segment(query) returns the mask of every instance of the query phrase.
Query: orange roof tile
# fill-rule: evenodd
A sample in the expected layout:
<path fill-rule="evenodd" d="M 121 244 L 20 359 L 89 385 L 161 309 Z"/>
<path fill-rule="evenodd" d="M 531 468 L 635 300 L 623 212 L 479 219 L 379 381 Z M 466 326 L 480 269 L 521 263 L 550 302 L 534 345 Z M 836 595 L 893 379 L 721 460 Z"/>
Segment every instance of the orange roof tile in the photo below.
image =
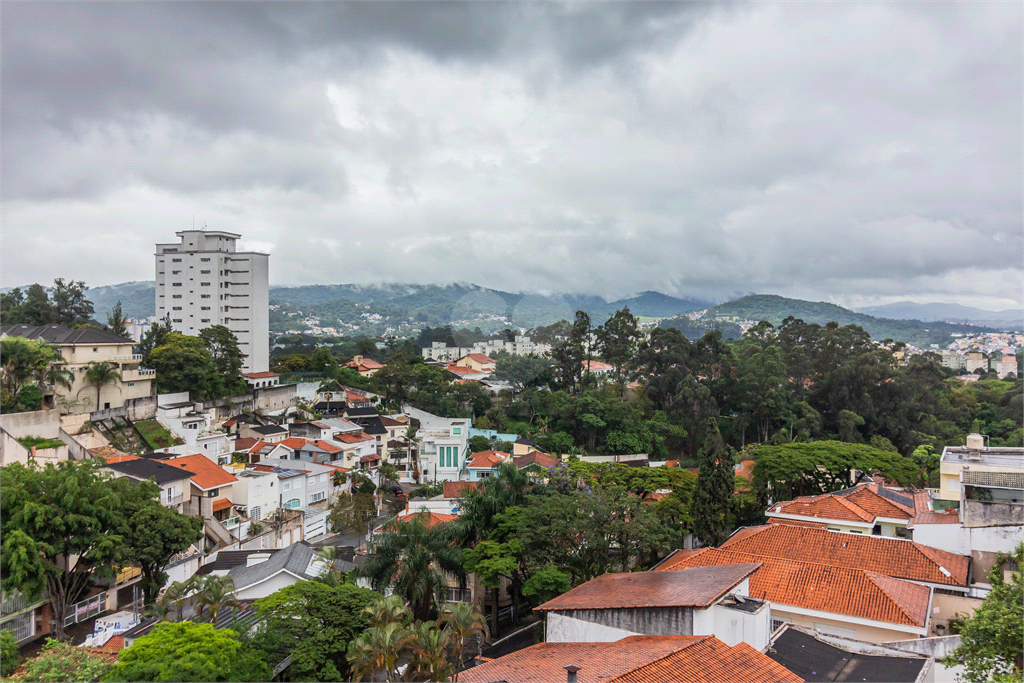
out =
<path fill-rule="evenodd" d="M 381 416 L 380 419 L 382 424 L 386 427 L 403 427 L 408 428 L 410 424 L 385 416 Z"/>
<path fill-rule="evenodd" d="M 589 367 L 589 369 L 593 371 L 602 370 L 610 370 L 614 369 L 614 366 L 606 363 L 594 360 L 586 361 L 588 360 L 584 360 L 580 362 L 585 368 Z"/>
<path fill-rule="evenodd" d="M 348 391 L 345 391 L 345 397 L 347 403 L 372 403 L 371 399 L 368 397 Z"/>
<path fill-rule="evenodd" d="M 245 377 L 251 379 L 261 379 L 275 377 L 281 376 L 277 373 L 271 372 L 258 372 L 256 373 L 249 373 L 242 375 Z"/>
<path fill-rule="evenodd" d="M 213 511 L 218 511 L 228 509 L 233 506 L 230 500 L 222 497 L 215 500 L 212 506 Z"/>
<path fill-rule="evenodd" d="M 460 672 L 460 681 L 467 683 L 486 683 L 492 681 L 506 681 L 510 683 L 548 683 L 566 680 L 564 666 L 572 663 L 580 668 L 576 676 L 579 683 L 662 683 L 684 681 L 722 683 L 740 680 L 761 683 L 803 683 L 801 679 L 763 654 L 744 644 L 731 648 L 713 636 L 641 636 L 632 636 L 613 642 L 550 642 L 540 643 Z"/>
<path fill-rule="evenodd" d="M 501 464 L 509 459 L 508 453 L 491 450 L 474 453 L 471 459 L 467 466 L 473 468 L 496 468 Z"/>
<path fill-rule="evenodd" d="M 107 464 L 112 464 L 134 460 L 140 459 L 139 456 L 134 455 L 130 454 L 121 454 L 119 455 L 115 455 L 110 457 L 106 459 Z"/>
<path fill-rule="evenodd" d="M 298 437 L 288 437 L 276 443 L 292 450 L 300 449 L 308 443 L 307 439 Z"/>
<path fill-rule="evenodd" d="M 309 443 L 311 443 L 318 448 L 325 451 L 329 453 L 336 453 L 341 451 L 342 449 L 334 445 L 322 440 L 314 440 Z"/>
<path fill-rule="evenodd" d="M 491 358 L 484 354 L 476 353 L 470 353 L 465 357 L 471 359 L 479 363 L 486 364 L 495 364 L 496 360 Z"/>
<path fill-rule="evenodd" d="M 819 529 L 786 525 L 765 525 L 741 530 L 723 543 L 721 549 L 767 557 L 785 558 L 867 570 L 890 576 L 916 581 L 967 586 L 970 557 L 931 548 L 902 539 L 868 535 L 842 533 Z"/>
<path fill-rule="evenodd" d="M 259 442 L 260 440 L 251 437 L 237 438 L 234 443 L 234 449 L 237 451 L 247 451 Z"/>
<path fill-rule="evenodd" d="M 453 515 L 421 510 L 416 511 L 406 511 L 397 516 L 396 521 L 399 523 L 408 523 L 418 516 L 423 515 L 425 525 L 430 528 L 443 524 L 455 521 L 459 516 Z M 377 527 L 377 532 L 387 528 L 388 531 L 395 531 L 395 526 L 394 522 L 391 522 Z"/>
<path fill-rule="evenodd" d="M 919 513 L 908 522 L 908 527 L 913 528 L 918 525 L 937 524 L 960 524 L 959 513 L 953 507 L 944 512 L 924 511 Z"/>
<path fill-rule="evenodd" d="M 750 581 L 750 597 L 779 604 L 922 628 L 926 623 L 930 587 L 874 573 L 847 567 L 761 556 L 718 548 L 705 548 L 687 557 L 677 558 L 673 556 L 654 570 L 660 572 L 686 567 L 738 564 L 760 561 L 764 565 L 752 575 Z"/>
<path fill-rule="evenodd" d="M 447 366 L 446 367 L 448 371 L 453 373 L 462 375 L 475 374 L 483 374 L 477 370 L 470 367 L 454 365 L 454 363 Z"/>
<path fill-rule="evenodd" d="M 554 467 L 560 464 L 561 461 L 542 452 L 534 450 L 520 456 L 514 456 L 513 461 L 519 469 L 535 463 L 542 467 Z"/>
<path fill-rule="evenodd" d="M 907 520 L 914 516 L 917 500 L 917 496 L 888 491 L 884 486 L 873 483 L 860 485 L 844 491 L 803 497 L 773 505 L 767 513 L 769 517 L 775 514 L 783 514 L 846 521 L 874 523 L 877 517 Z M 900 502 L 898 498 L 906 498 L 907 504 Z"/>
<path fill-rule="evenodd" d="M 715 603 L 731 589 L 760 567 L 761 563 L 756 562 L 742 565 L 690 567 L 674 571 L 644 572 L 632 572 L 600 575 L 537 607 L 536 611 L 590 609 L 611 609 L 669 607 L 707 607 Z"/>
<path fill-rule="evenodd" d="M 172 458 L 169 463 L 195 473 L 191 478 L 192 483 L 202 489 L 207 490 L 231 484 L 237 479 L 205 456 L 200 454 Z"/>
<path fill-rule="evenodd" d="M 119 652 L 125 649 L 125 645 L 124 636 L 113 636 L 102 645 L 94 649 L 99 652 Z"/>
<path fill-rule="evenodd" d="M 374 437 L 367 435 L 362 432 L 355 434 L 336 434 L 334 439 L 349 444 L 353 444 L 371 440 L 375 440 Z"/>

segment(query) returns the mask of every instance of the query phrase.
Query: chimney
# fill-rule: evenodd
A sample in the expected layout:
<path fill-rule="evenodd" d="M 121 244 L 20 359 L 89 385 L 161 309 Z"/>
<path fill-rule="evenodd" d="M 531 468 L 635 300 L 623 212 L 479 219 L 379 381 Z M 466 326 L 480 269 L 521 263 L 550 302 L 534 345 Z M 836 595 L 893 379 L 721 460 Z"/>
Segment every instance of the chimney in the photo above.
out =
<path fill-rule="evenodd" d="M 580 669 L 580 667 L 573 665 L 568 665 L 563 668 L 567 671 L 567 683 L 577 683 L 577 673 Z"/>
<path fill-rule="evenodd" d="M 353 361 L 355 365 L 361 365 L 363 361 L 363 356 L 359 355 L 355 355 L 353 358 Z"/>

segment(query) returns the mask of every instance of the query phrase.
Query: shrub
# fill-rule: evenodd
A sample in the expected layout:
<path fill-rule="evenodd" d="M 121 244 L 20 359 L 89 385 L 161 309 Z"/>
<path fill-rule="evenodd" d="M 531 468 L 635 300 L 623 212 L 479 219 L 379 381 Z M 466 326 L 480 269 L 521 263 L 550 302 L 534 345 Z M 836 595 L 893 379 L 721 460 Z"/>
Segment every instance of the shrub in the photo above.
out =
<path fill-rule="evenodd" d="M 7 677 L 17 667 L 19 658 L 19 651 L 17 647 L 15 638 L 11 632 L 3 629 L 0 633 L 0 675 Z"/>
<path fill-rule="evenodd" d="M 16 439 L 19 443 L 29 450 L 34 446 L 38 449 L 57 448 L 65 445 L 64 442 L 58 439 L 50 439 L 37 436 L 26 436 Z"/>

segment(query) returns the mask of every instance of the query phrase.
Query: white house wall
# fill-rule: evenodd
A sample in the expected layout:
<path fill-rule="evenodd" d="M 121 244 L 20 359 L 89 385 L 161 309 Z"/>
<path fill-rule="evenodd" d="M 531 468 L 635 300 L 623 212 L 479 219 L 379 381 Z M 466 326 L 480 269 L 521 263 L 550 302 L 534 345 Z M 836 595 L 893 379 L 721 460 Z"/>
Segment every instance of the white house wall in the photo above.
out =
<path fill-rule="evenodd" d="M 236 591 L 236 594 L 239 600 L 254 600 L 269 596 L 277 591 L 292 585 L 296 583 L 298 579 L 294 576 L 284 571 L 282 571 L 277 574 L 262 582 Z"/>
<path fill-rule="evenodd" d="M 547 615 L 546 636 L 546 642 L 614 642 L 626 637 L 640 634 L 625 630 L 589 622 L 555 613 L 550 611 Z"/>
<path fill-rule="evenodd" d="M 705 609 L 695 609 L 693 617 L 693 635 L 714 635 L 731 647 L 741 642 L 745 642 L 760 651 L 768 644 L 770 636 L 771 611 L 767 603 L 756 613 L 750 613 L 717 604 Z"/>

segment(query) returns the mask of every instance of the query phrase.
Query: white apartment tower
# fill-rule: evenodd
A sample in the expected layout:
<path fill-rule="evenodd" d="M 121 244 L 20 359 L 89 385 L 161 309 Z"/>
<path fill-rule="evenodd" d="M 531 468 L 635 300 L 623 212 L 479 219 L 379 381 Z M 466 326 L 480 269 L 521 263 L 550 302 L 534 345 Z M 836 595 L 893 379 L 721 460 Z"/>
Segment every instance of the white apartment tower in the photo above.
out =
<path fill-rule="evenodd" d="M 186 335 L 196 336 L 201 330 L 214 325 L 223 325 L 234 333 L 244 354 L 243 373 L 264 372 L 269 369 L 269 308 L 268 253 L 236 251 L 236 243 L 240 235 L 226 232 L 199 230 L 188 230 L 175 233 L 182 242 L 156 245 L 156 315 L 161 319 L 169 313 L 175 330 Z"/>

